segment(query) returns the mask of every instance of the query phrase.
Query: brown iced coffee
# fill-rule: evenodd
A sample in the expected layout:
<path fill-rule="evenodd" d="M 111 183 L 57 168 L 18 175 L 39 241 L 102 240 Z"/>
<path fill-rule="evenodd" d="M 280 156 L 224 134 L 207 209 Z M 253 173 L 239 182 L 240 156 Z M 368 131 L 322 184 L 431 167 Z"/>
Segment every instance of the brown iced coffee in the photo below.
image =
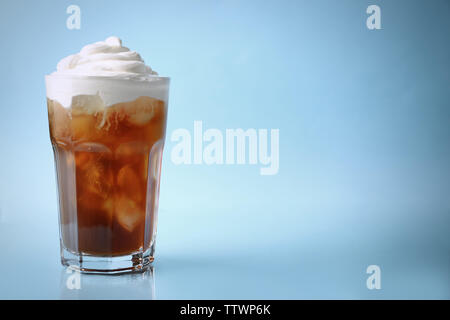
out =
<path fill-rule="evenodd" d="M 119 272 L 141 270 L 153 260 L 157 215 L 162 154 L 166 125 L 169 78 L 158 76 L 140 60 L 139 55 L 122 46 L 119 38 L 111 37 L 105 41 L 84 47 L 79 54 L 67 57 L 59 63 L 57 72 L 47 77 L 47 99 L 50 135 L 55 157 L 59 200 L 59 214 L 62 263 L 86 272 Z M 84 73 L 91 69 L 95 71 L 94 75 Z"/>
<path fill-rule="evenodd" d="M 150 97 L 141 97 L 133 101 L 113 105 L 100 112 L 90 112 L 82 105 L 73 105 L 71 109 L 66 109 L 56 101 L 48 100 L 48 107 L 51 139 L 58 165 L 58 177 L 61 197 L 68 200 L 61 203 L 61 224 L 75 215 L 70 210 L 76 210 L 78 230 L 78 244 L 71 243 L 70 238 L 62 239 L 68 250 L 79 251 L 87 254 L 113 256 L 148 248 L 151 237 L 145 238 L 145 221 L 152 223 L 154 214 L 157 209 L 158 185 L 160 166 L 166 119 L 164 102 Z"/>

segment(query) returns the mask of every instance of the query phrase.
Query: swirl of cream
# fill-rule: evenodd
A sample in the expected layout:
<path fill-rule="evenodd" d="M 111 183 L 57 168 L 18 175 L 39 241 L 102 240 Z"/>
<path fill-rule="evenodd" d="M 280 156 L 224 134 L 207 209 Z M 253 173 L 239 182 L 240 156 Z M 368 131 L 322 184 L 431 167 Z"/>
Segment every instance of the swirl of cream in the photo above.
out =
<path fill-rule="evenodd" d="M 140 55 L 136 51 L 131 51 L 126 47 L 122 46 L 122 41 L 117 37 L 112 36 L 103 41 L 98 42 L 84 46 L 80 52 L 69 56 L 61 60 L 57 66 L 57 71 L 52 74 L 59 75 L 101 76 L 120 78 L 144 78 L 158 74 L 146 65 Z"/>

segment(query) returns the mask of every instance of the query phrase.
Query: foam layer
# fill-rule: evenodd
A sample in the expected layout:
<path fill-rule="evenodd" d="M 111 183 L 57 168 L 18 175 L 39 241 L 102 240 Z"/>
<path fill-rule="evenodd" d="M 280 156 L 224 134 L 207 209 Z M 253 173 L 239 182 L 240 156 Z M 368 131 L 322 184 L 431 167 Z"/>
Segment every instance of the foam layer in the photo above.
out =
<path fill-rule="evenodd" d="M 122 46 L 122 41 L 117 37 L 110 37 L 105 40 L 84 46 L 79 53 L 71 55 L 61 60 L 57 65 L 57 71 L 52 74 L 59 75 L 103 76 L 118 78 L 144 78 L 150 75 L 158 75 L 150 67 L 146 65 L 141 57 L 137 52 L 133 51 L 126 47 Z"/>
<path fill-rule="evenodd" d="M 58 102 L 66 108 L 71 107 L 74 97 L 91 95 L 100 97 L 106 107 L 117 103 L 131 101 L 141 96 L 148 96 L 167 102 L 168 78 L 158 76 L 156 72 L 146 65 L 138 53 L 122 46 L 122 41 L 116 37 L 110 37 L 103 41 L 97 42 L 83 47 L 79 53 L 71 55 L 63 59 L 58 63 L 56 71 L 46 77 L 47 91 L 47 97 Z"/>

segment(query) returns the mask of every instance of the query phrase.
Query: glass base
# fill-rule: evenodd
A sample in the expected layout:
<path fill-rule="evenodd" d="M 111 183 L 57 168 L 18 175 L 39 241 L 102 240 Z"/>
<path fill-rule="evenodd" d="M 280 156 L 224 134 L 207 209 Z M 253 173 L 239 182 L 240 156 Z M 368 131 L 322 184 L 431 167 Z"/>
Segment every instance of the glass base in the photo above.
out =
<path fill-rule="evenodd" d="M 148 250 L 135 252 L 127 255 L 109 257 L 105 256 L 98 256 L 76 253 L 72 252 L 65 248 L 61 248 L 61 263 L 65 266 L 82 273 L 107 274 L 115 274 L 135 272 L 142 272 L 148 269 L 149 265 L 154 261 L 154 244 Z"/>

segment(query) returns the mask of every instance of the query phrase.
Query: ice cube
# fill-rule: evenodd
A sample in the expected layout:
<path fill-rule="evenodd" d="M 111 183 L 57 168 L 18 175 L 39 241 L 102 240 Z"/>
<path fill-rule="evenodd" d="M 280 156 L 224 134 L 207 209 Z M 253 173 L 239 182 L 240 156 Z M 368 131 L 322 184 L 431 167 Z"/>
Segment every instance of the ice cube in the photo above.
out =
<path fill-rule="evenodd" d="M 96 118 L 91 115 L 73 115 L 71 123 L 72 137 L 74 141 L 87 141 L 91 140 L 91 141 L 96 139 L 97 132 L 96 125 Z"/>
<path fill-rule="evenodd" d="M 121 192 L 125 194 L 136 202 L 140 202 L 142 199 L 142 192 L 140 186 L 141 183 L 137 175 L 131 166 L 132 165 L 126 165 L 120 169 L 117 175 L 117 184 Z"/>
<path fill-rule="evenodd" d="M 105 106 L 103 101 L 99 95 L 78 95 L 72 97 L 72 102 L 71 106 L 73 115 L 88 114 L 93 114 L 104 111 Z"/>
<path fill-rule="evenodd" d="M 119 103 L 105 108 L 101 118 L 99 112 L 97 115 L 101 121 L 99 121 L 99 127 L 105 130 L 114 130 L 119 129 L 123 121 L 127 125 L 140 126 L 144 125 L 157 116 L 164 112 L 164 102 L 150 97 L 141 96 L 135 100 L 128 102 Z"/>
<path fill-rule="evenodd" d="M 153 98 L 147 97 L 140 97 L 133 102 L 132 102 L 130 106 L 127 111 L 129 115 L 128 119 L 130 123 L 136 125 L 140 126 L 145 124 L 149 122 L 154 116 L 156 111 L 162 102 L 162 101 Z"/>
<path fill-rule="evenodd" d="M 142 126 L 150 121 L 160 109 L 164 107 L 164 102 L 160 100 L 150 97 L 142 96 L 133 101 L 122 103 L 116 104 L 114 109 L 117 113 L 116 117 L 119 119 L 127 119 L 128 123 L 132 125 Z"/>
<path fill-rule="evenodd" d="M 113 178 L 111 170 L 101 163 L 100 159 L 91 159 L 85 163 L 83 167 L 80 168 L 82 174 L 77 175 L 77 183 L 90 193 L 97 195 L 103 199 L 107 199 L 110 194 L 113 187 Z"/>
<path fill-rule="evenodd" d="M 115 207 L 114 203 L 114 199 L 111 197 L 109 198 L 103 202 L 102 207 L 106 214 L 109 219 L 110 221 L 112 217 L 113 216 Z"/>
<path fill-rule="evenodd" d="M 144 212 L 139 208 L 135 202 L 127 197 L 122 195 L 115 201 L 115 217 L 120 225 L 127 231 L 131 232 L 141 223 L 144 218 Z"/>

